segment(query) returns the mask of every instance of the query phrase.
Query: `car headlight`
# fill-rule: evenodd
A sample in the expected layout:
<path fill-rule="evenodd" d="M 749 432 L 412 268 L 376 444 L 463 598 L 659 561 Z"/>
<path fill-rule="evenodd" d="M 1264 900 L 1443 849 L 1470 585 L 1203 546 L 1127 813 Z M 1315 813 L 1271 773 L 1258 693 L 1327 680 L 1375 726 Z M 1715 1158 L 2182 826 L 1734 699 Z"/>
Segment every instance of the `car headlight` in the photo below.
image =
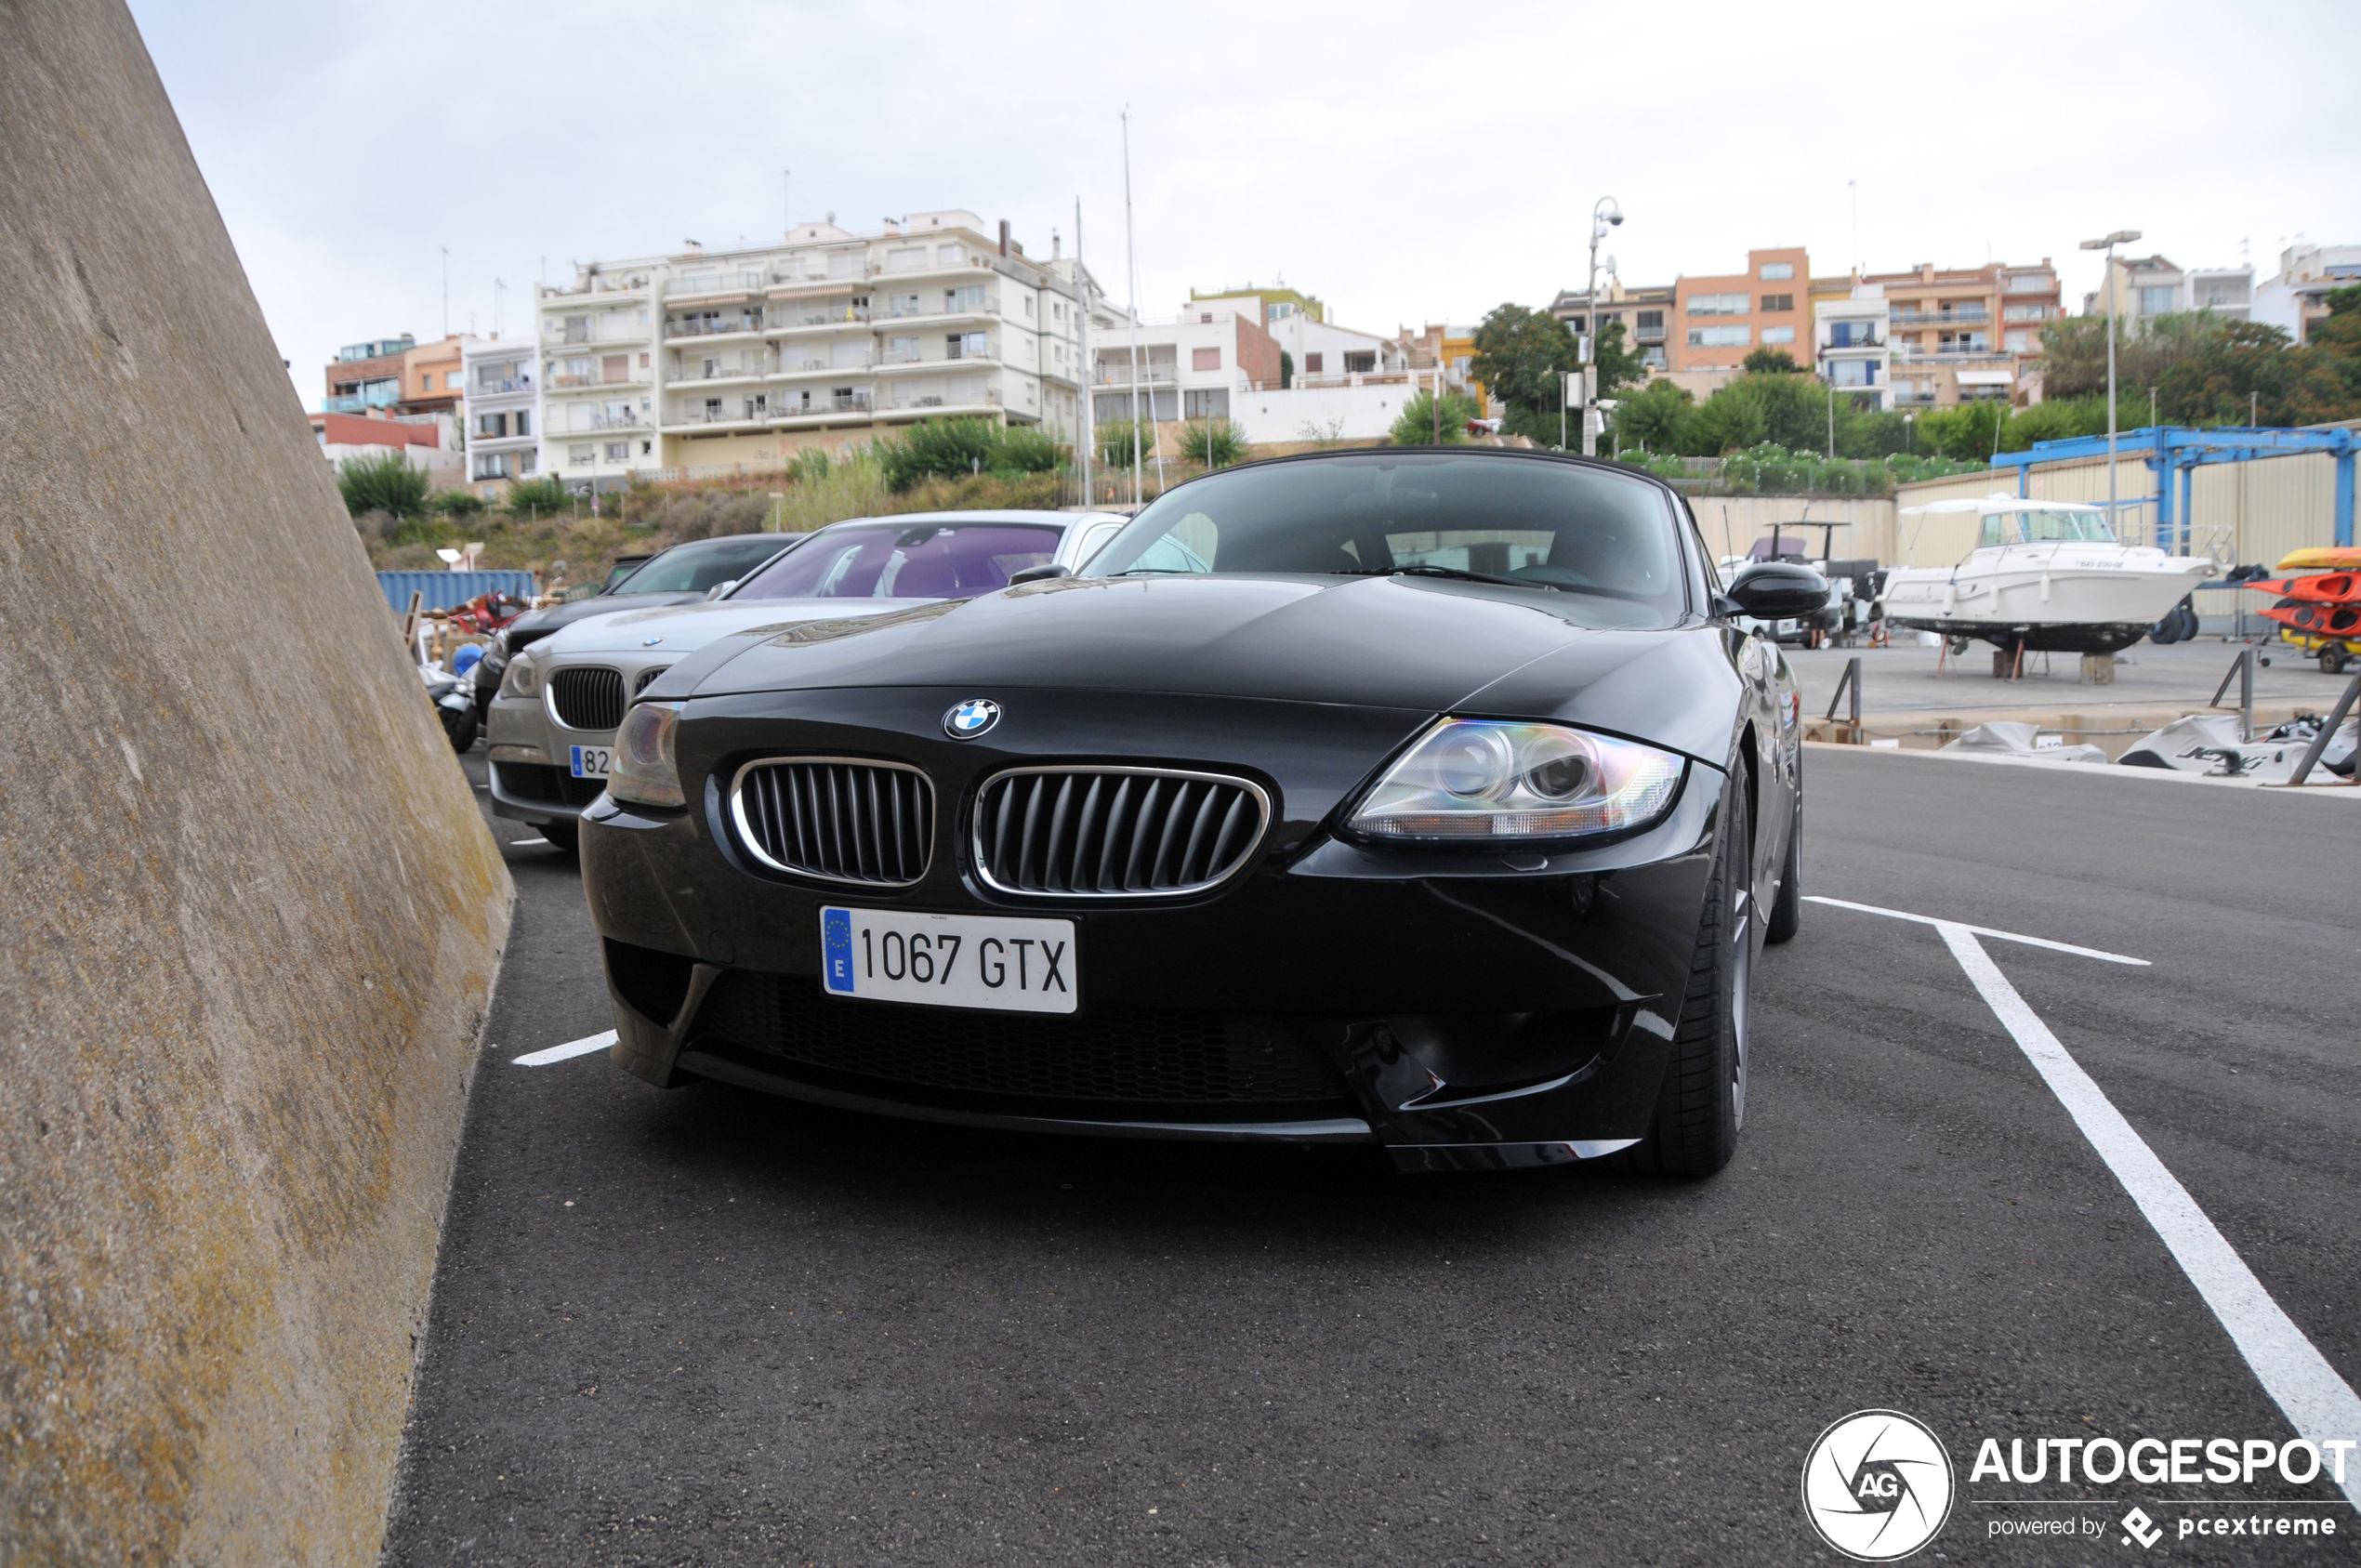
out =
<path fill-rule="evenodd" d="M 499 691 L 500 694 L 526 698 L 536 697 L 540 689 L 540 674 L 536 661 L 527 653 L 508 662 Z"/>
<path fill-rule="evenodd" d="M 615 801 L 678 809 L 686 803 L 676 763 L 674 746 L 680 703 L 643 702 L 631 707 L 617 732 L 607 792 Z"/>
<path fill-rule="evenodd" d="M 1388 771 L 1348 822 L 1351 829 L 1371 837 L 1395 839 L 1547 838 L 1613 833 L 1645 825 L 1669 809 L 1683 775 L 1682 758 L 1649 746 L 1554 725 L 1448 718 L 1438 723 Z"/>

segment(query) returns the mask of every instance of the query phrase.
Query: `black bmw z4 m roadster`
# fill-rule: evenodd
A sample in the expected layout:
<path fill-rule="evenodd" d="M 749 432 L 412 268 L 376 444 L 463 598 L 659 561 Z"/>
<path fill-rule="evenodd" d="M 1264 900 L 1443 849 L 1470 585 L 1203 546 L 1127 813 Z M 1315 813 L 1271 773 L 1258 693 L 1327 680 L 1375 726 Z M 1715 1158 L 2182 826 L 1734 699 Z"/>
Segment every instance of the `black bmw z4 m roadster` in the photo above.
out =
<path fill-rule="evenodd" d="M 985 1127 L 1155 1138 L 1379 1143 L 1404 1170 L 1510 1168 L 1608 1157 L 1642 1170 L 1701 1176 L 1729 1160 L 1745 1116 L 1751 976 L 1760 948 L 1797 930 L 1801 810 L 1799 691 L 1776 647 L 1736 627 L 1815 609 L 1826 587 L 1807 568 L 1766 561 L 1721 586 L 1681 495 L 1628 467 L 1509 449 L 1384 448 L 1248 463 L 1179 484 L 1145 508 L 1075 577 L 932 523 L 853 546 L 828 568 L 836 598 L 934 584 L 942 598 L 878 615 L 811 619 L 811 607 L 705 647 L 640 692 L 621 726 L 608 793 L 582 819 L 581 864 L 618 1019 L 613 1061 L 658 1087 L 711 1079 L 844 1108 Z"/>

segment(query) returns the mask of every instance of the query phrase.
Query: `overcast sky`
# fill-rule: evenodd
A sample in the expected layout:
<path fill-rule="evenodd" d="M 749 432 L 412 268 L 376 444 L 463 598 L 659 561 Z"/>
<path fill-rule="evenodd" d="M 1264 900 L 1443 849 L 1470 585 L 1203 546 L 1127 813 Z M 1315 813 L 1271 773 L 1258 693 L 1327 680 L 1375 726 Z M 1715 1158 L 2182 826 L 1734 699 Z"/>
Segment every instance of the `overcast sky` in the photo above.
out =
<path fill-rule="evenodd" d="M 1815 271 L 2057 258 L 2074 309 L 2098 274 L 2075 242 L 2122 226 L 2183 265 L 2235 264 L 2248 245 L 2260 280 L 2289 238 L 2361 243 L 2361 141 L 2350 134 L 2361 5 L 2095 7 L 1996 0 L 1970 7 L 1878 5 L 1485 6 L 1098 5 L 735 4 L 132 0 L 137 17 L 308 409 L 322 396 L 320 367 L 342 342 L 445 330 L 442 247 L 449 247 L 449 331 L 494 329 L 495 277 L 508 281 L 507 328 L 522 330 L 534 281 L 567 277 L 569 262 L 776 239 L 789 213 L 872 231 L 890 214 L 966 206 L 1047 257 L 1053 227 L 1071 247 L 1078 197 L 1088 259 L 1119 301 L 1125 296 L 1121 112 L 1128 103 L 1141 309 L 1167 315 L 1195 287 L 1284 281 L 1326 298 L 1345 323 L 1387 332 L 1430 321 L 1471 322 L 1505 299 L 1537 305 L 1582 279 L 1590 204 L 1612 193 L 1629 217 L 1606 245 L 1631 284 L 1741 269 L 1748 246 L 1807 244 Z"/>

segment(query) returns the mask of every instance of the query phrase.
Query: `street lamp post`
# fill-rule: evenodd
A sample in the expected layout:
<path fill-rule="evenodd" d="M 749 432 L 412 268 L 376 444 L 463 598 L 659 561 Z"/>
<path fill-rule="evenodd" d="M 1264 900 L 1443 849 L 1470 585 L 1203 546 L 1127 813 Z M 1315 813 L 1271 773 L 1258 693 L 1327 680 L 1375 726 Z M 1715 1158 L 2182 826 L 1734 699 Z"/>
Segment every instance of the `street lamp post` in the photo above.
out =
<path fill-rule="evenodd" d="M 2101 238 L 2080 242 L 2080 249 L 2105 252 L 2103 291 L 2106 312 L 2108 441 L 2107 476 L 2109 529 L 2117 530 L 2117 330 L 2112 265 L 2114 248 L 2118 244 L 2129 244 L 2143 238 L 2140 231 L 2118 230 Z"/>
<path fill-rule="evenodd" d="M 1596 433 L 1591 417 L 1592 404 L 1596 402 L 1595 355 L 1599 328 L 1596 291 L 1599 244 L 1610 229 L 1625 221 L 1617 202 L 1611 196 L 1603 196 L 1595 204 L 1589 239 L 1588 283 L 1586 293 L 1586 323 L 1589 330 L 1582 342 L 1583 400 L 1582 449 L 1584 456 L 1596 456 Z"/>

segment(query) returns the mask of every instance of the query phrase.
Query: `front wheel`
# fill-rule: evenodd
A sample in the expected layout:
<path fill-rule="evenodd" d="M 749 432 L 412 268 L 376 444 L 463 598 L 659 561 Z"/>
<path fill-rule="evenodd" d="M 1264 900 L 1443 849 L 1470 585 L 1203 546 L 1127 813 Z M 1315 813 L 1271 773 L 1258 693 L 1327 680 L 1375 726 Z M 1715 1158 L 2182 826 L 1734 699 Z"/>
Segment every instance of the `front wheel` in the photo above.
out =
<path fill-rule="evenodd" d="M 2322 648 L 2318 655 L 2318 664 L 2323 672 L 2333 676 L 2341 673 L 2346 664 L 2346 655 L 2341 648 L 2333 646 Z"/>
<path fill-rule="evenodd" d="M 542 825 L 542 836 L 550 845 L 564 854 L 571 855 L 577 853 L 579 846 L 579 823 L 573 819 L 553 820 Z"/>
<path fill-rule="evenodd" d="M 1707 1176 L 1720 1170 L 1734 1154 L 1745 1111 L 1750 1025 L 1750 977 L 1755 947 L 1750 826 L 1746 814 L 1743 774 L 1734 773 L 1722 809 L 1727 820 L 1707 895 L 1679 1025 L 1650 1130 L 1641 1143 L 1615 1158 L 1627 1169 L 1672 1176 Z"/>

